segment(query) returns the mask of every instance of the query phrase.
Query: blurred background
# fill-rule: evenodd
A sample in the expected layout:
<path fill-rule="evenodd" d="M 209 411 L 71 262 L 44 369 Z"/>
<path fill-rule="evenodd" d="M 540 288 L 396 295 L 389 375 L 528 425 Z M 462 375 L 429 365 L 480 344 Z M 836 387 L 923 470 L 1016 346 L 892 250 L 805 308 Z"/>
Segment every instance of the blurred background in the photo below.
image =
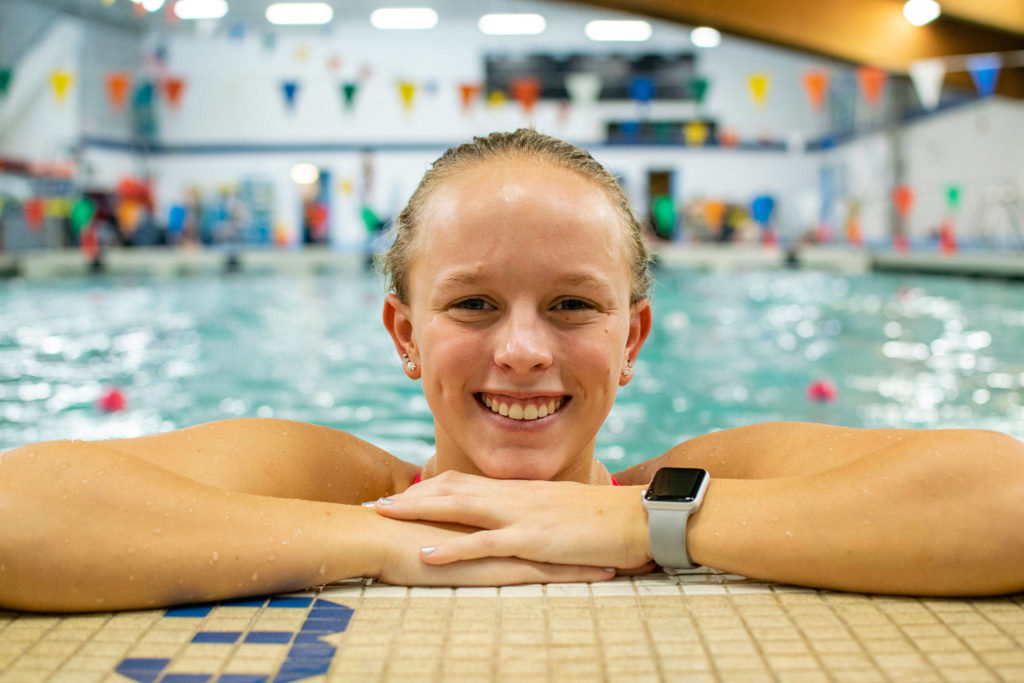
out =
<path fill-rule="evenodd" d="M 598 440 L 598 457 L 622 466 L 650 457 L 693 435 L 764 420 L 804 420 L 865 427 L 985 426 L 1024 438 L 1024 198 L 1024 4 L 1017 0 L 604 0 L 591 2 L 330 0 L 314 4 L 252 0 L 0 0 L 0 374 L 0 449 L 42 439 L 132 436 L 236 416 L 285 417 L 346 429 L 402 456 L 426 461 L 433 449 L 433 420 L 417 384 L 407 381 L 379 321 L 384 284 L 364 268 L 429 163 L 448 147 L 479 134 L 530 126 L 586 147 L 618 176 L 658 256 L 654 331 Z"/>
<path fill-rule="evenodd" d="M 447 147 L 475 134 L 531 126 L 587 147 L 618 175 L 654 239 L 665 242 L 828 243 L 902 250 L 1022 247 L 1024 165 L 1024 6 L 1018 1 L 840 0 L 823 4 L 793 0 L 637 0 L 573 2 L 441 0 L 412 7 L 380 0 L 272 4 L 269 0 L 6 0 L 0 8 L 0 247 L 6 254 L 37 248 L 171 245 L 326 246 L 338 251 L 361 251 L 403 205 L 427 163 Z"/>

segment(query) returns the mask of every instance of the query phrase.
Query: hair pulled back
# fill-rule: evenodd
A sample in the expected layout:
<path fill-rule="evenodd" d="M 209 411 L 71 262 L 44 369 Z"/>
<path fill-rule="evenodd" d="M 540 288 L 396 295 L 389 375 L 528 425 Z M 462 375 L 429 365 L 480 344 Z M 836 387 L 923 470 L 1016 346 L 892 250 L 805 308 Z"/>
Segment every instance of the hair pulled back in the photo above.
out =
<path fill-rule="evenodd" d="M 475 164 L 496 159 L 520 159 L 535 160 L 575 172 L 600 186 L 621 217 L 625 247 L 631 271 L 631 304 L 648 297 L 652 281 L 649 267 L 650 256 L 639 225 L 617 180 L 585 150 L 562 140 L 530 129 L 520 129 L 510 133 L 493 133 L 449 149 L 430 166 L 404 208 L 395 220 L 393 228 L 395 239 L 389 251 L 378 259 L 378 264 L 387 279 L 388 289 L 404 302 L 408 302 L 408 280 L 420 227 L 420 220 L 429 197 L 445 180 Z"/>

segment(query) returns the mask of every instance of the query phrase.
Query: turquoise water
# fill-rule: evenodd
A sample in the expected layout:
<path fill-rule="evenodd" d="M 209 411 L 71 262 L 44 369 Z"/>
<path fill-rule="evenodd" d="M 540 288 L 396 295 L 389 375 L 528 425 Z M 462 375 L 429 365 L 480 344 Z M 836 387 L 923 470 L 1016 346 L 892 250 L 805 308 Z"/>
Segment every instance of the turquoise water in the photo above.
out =
<path fill-rule="evenodd" d="M 106 278 L 0 282 L 0 450 L 37 440 L 134 436 L 235 416 L 269 416 L 309 421 L 349 431 L 409 460 L 424 461 L 432 451 L 432 423 L 418 384 L 406 379 L 379 318 L 383 294 L 380 280 L 356 271 L 314 275 L 247 275 L 159 279 Z M 851 276 L 799 271 L 717 274 L 664 270 L 658 273 L 654 330 L 637 363 L 634 382 L 624 389 L 599 436 L 598 456 L 615 469 L 652 457 L 682 440 L 713 430 L 770 420 L 806 420 L 849 426 L 886 427 L 972 426 L 1000 430 L 1024 439 L 1024 287 L 1018 284 L 963 279 L 877 275 Z M 97 399 L 107 386 L 120 386 L 129 401 L 126 411 L 104 414 L 94 408 Z M 805 398 L 808 383 L 824 377 L 835 382 L 839 397 L 832 403 L 814 403 Z"/>

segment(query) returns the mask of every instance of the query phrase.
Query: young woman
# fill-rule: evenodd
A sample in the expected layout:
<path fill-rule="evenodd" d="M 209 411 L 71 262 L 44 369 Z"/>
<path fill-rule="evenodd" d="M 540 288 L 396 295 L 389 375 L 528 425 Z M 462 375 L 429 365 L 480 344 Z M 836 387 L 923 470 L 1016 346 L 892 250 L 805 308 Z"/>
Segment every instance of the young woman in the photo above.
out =
<path fill-rule="evenodd" d="M 397 222 L 397 238 L 384 263 L 391 292 L 382 314 L 408 378 L 420 381 L 435 418 L 436 454 L 421 470 L 343 432 L 303 423 L 263 419 L 228 420 L 146 437 L 92 443 L 69 441 L 27 445 L 0 456 L 0 605 L 16 609 L 73 611 L 143 607 L 291 590 L 361 575 L 399 584 L 484 585 L 560 581 L 596 581 L 653 568 L 648 513 L 640 497 L 661 467 L 703 468 L 711 478 L 703 503 L 690 517 L 679 543 L 693 561 L 746 576 L 846 590 L 928 594 L 990 594 L 1024 590 L 1024 444 L 1001 434 L 979 431 L 860 430 L 791 423 L 757 425 L 698 437 L 612 477 L 593 456 L 596 435 L 650 330 L 648 256 L 637 224 L 616 181 L 584 151 L 551 137 L 524 130 L 489 136 L 448 151 L 427 173 Z"/>

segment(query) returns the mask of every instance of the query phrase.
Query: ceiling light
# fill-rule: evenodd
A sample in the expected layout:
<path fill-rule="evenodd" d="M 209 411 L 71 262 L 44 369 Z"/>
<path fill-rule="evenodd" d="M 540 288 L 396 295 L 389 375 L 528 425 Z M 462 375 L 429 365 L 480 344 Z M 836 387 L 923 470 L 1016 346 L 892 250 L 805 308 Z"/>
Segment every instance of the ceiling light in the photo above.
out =
<path fill-rule="evenodd" d="M 437 13 L 432 8 L 381 8 L 372 12 L 370 19 L 373 26 L 379 29 L 429 29 L 434 27 L 438 21 Z"/>
<path fill-rule="evenodd" d="M 316 2 L 318 3 L 276 3 L 267 7 L 265 15 L 269 22 L 276 25 L 317 25 L 329 23 L 333 17 L 333 9 L 329 4 Z"/>
<path fill-rule="evenodd" d="M 620 21 L 604 20 L 595 20 L 587 23 L 585 30 L 587 37 L 596 41 L 644 41 L 650 38 L 652 31 L 651 26 L 648 22 L 639 20 L 624 20 Z"/>
<path fill-rule="evenodd" d="M 719 31 L 710 27 L 697 27 L 692 30 L 690 34 L 690 40 L 696 47 L 705 48 L 710 48 L 717 47 L 721 41 L 721 35 Z"/>
<path fill-rule="evenodd" d="M 546 27 L 546 21 L 541 14 L 488 14 L 481 17 L 478 24 L 480 31 L 489 35 L 536 35 L 542 33 Z"/>
<path fill-rule="evenodd" d="M 922 26 L 938 18 L 941 12 L 939 4 L 934 0 L 907 0 L 903 7 L 903 13 L 908 22 L 915 26 Z"/>
<path fill-rule="evenodd" d="M 142 0 L 141 4 L 145 10 L 152 13 L 158 11 L 164 4 L 164 0 Z"/>
<path fill-rule="evenodd" d="M 224 0 L 178 0 L 174 6 L 174 13 L 179 19 L 186 20 L 211 19 L 218 19 L 226 15 L 228 11 L 228 3 Z"/>
<path fill-rule="evenodd" d="M 310 163 L 300 163 L 294 165 L 290 171 L 290 177 L 295 183 L 305 185 L 314 183 L 319 180 L 320 174 L 318 167 Z"/>

